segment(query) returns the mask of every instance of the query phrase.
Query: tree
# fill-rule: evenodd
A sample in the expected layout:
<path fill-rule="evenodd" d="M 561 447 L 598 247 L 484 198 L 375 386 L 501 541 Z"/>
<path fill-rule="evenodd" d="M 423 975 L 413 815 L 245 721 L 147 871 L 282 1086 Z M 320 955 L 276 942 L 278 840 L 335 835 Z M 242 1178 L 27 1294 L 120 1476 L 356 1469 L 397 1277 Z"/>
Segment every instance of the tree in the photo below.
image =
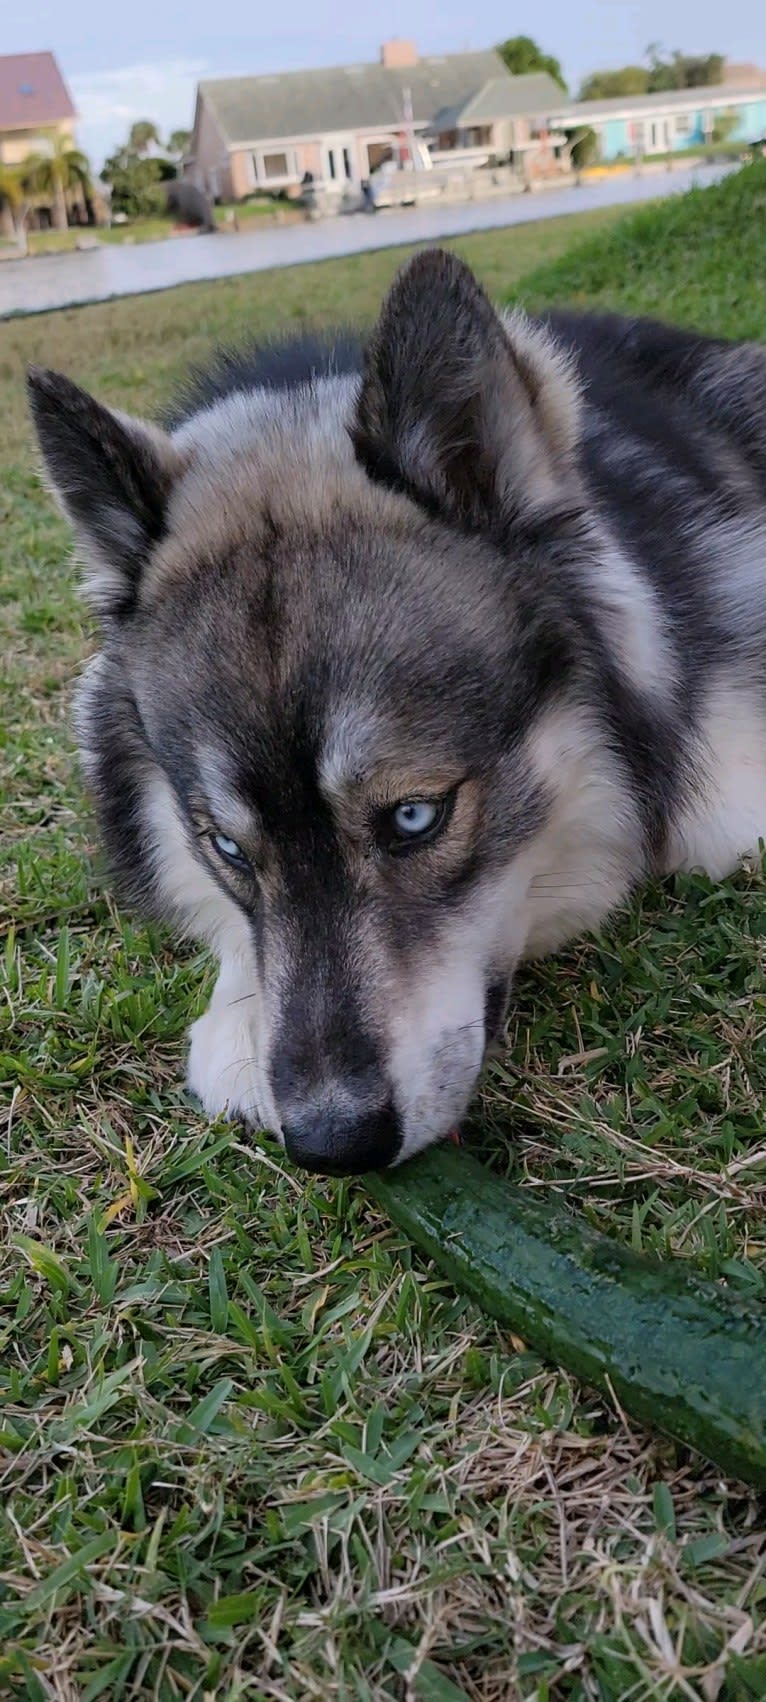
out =
<path fill-rule="evenodd" d="M 609 99 L 648 93 L 648 72 L 643 66 L 630 65 L 615 71 L 596 71 L 584 80 L 580 89 L 579 98 L 584 101 Z"/>
<path fill-rule="evenodd" d="M 511 75 L 522 75 L 538 72 L 545 72 L 566 92 L 567 87 L 560 63 L 554 56 L 545 53 L 533 39 L 524 35 L 518 35 L 498 45 L 497 51 Z"/>
<path fill-rule="evenodd" d="M 159 131 L 154 123 L 148 120 L 140 120 L 133 123 L 130 129 L 128 147 L 134 153 L 144 157 L 152 146 L 159 147 L 160 143 Z"/>
<path fill-rule="evenodd" d="M 599 145 L 596 133 L 592 128 L 581 128 L 569 137 L 569 142 L 571 162 L 576 170 L 583 169 L 596 161 L 599 153 Z"/>
<path fill-rule="evenodd" d="M 24 188 L 18 168 L 6 166 L 0 163 L 0 236 L 13 241 L 19 241 L 23 234 L 27 207 Z"/>
<path fill-rule="evenodd" d="M 191 131 L 184 129 L 176 129 L 170 133 L 167 143 L 167 149 L 170 156 L 182 157 L 188 150 L 191 139 Z"/>
<path fill-rule="evenodd" d="M 668 55 L 659 43 L 650 43 L 646 50 L 646 66 L 629 65 L 613 71 L 596 71 L 584 80 L 578 97 L 582 100 L 600 100 L 649 93 L 656 93 L 717 85 L 722 81 L 725 61 L 722 55 L 715 53 L 704 55 L 687 55 L 677 50 Z"/>
<path fill-rule="evenodd" d="M 724 144 L 729 141 L 739 124 L 739 116 L 735 111 L 729 110 L 715 115 L 712 128 L 711 139 L 714 144 Z"/>
<path fill-rule="evenodd" d="M 647 91 L 651 93 L 663 92 L 683 87 L 682 72 L 680 63 L 682 56 L 678 51 L 668 59 L 661 44 L 655 42 L 649 44 L 646 50 L 646 57 L 648 68 Z"/>
<path fill-rule="evenodd" d="M 105 160 L 101 176 L 112 187 L 111 206 L 113 213 L 120 213 L 131 219 L 159 216 L 166 212 L 166 199 L 162 184 L 176 176 L 175 165 L 163 157 L 143 157 L 127 145 Z"/>
<path fill-rule="evenodd" d="M 77 190 L 85 201 L 91 189 L 91 173 L 87 157 L 67 142 L 56 137 L 49 152 L 30 155 L 19 168 L 23 186 L 33 198 L 50 199 L 52 222 L 55 229 L 66 229 L 68 224 L 69 198 Z"/>
<path fill-rule="evenodd" d="M 716 86 L 722 82 L 725 62 L 723 55 L 715 53 L 704 55 L 687 55 L 674 51 L 671 60 L 672 83 L 664 80 L 667 74 L 667 67 L 660 62 L 657 68 L 657 82 L 654 81 L 653 72 L 650 67 L 650 90 L 670 87 L 684 89 L 708 86 Z"/>
<path fill-rule="evenodd" d="M 652 93 L 686 89 L 720 84 L 723 78 L 725 61 L 722 54 L 688 55 L 676 50 L 668 57 L 657 43 L 651 43 L 646 51 L 648 70 L 648 92 Z"/>

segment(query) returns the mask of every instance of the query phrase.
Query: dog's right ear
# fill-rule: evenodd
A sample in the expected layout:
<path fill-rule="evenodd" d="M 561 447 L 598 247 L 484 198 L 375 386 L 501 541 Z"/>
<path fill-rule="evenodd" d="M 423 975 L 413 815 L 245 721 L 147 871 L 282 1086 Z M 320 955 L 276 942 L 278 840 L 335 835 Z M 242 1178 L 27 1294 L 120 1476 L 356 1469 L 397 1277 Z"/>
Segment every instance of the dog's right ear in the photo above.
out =
<path fill-rule="evenodd" d="M 141 574 L 151 552 L 164 536 L 169 493 L 183 462 L 166 434 L 143 422 L 112 412 L 60 374 L 33 367 L 28 372 L 28 394 L 49 487 L 73 526 L 84 567 L 87 594 L 96 612 L 107 621 L 125 616 L 135 604 Z"/>
<path fill-rule="evenodd" d="M 368 347 L 351 435 L 358 458 L 372 479 L 401 490 L 447 518 L 505 534 L 514 523 L 533 523 L 578 510 L 582 503 L 578 463 L 580 405 L 578 384 L 569 361 L 543 329 L 519 315 L 501 320 L 469 268 L 452 252 L 426 250 L 404 267 L 393 284 Z"/>

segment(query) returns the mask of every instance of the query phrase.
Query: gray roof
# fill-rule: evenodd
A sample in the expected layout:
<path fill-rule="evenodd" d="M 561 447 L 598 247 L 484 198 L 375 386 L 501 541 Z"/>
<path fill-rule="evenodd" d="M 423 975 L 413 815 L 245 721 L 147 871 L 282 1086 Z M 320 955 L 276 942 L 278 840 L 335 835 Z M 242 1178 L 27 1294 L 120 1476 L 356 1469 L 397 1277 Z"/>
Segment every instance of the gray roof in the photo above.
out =
<path fill-rule="evenodd" d="M 558 101 L 552 105 L 550 116 L 557 118 L 575 118 L 584 122 L 617 116 L 656 112 L 693 110 L 705 105 L 725 108 L 748 101 L 765 99 L 763 87 L 749 89 L 726 85 L 717 85 L 640 95 L 626 95 L 602 100 L 579 102 Z"/>
<path fill-rule="evenodd" d="M 224 139 L 230 146 L 265 140 L 401 125 L 403 90 L 410 89 L 415 123 L 430 124 L 436 113 L 446 108 L 462 109 L 492 86 L 549 82 L 547 78 L 530 77 L 512 78 L 494 50 L 419 59 L 415 66 L 396 70 L 369 63 L 308 71 L 201 81 L 198 94 L 211 108 Z M 530 111 L 529 105 L 512 110 Z"/>
<path fill-rule="evenodd" d="M 458 127 L 466 127 L 488 124 L 498 120 L 525 115 L 545 115 L 567 98 L 560 87 L 548 73 L 533 73 L 519 76 L 506 75 L 493 78 L 472 96 L 458 113 Z"/>

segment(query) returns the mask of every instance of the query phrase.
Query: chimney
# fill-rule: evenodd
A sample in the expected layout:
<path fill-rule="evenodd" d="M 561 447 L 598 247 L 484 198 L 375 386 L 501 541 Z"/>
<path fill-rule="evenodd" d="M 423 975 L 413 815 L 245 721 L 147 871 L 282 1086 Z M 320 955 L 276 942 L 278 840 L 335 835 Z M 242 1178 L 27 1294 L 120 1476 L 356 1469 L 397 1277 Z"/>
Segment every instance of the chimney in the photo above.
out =
<path fill-rule="evenodd" d="M 382 66 L 387 69 L 396 70 L 402 70 L 415 67 L 418 62 L 418 55 L 416 47 L 412 41 L 394 38 L 382 44 L 380 51 L 380 58 Z"/>

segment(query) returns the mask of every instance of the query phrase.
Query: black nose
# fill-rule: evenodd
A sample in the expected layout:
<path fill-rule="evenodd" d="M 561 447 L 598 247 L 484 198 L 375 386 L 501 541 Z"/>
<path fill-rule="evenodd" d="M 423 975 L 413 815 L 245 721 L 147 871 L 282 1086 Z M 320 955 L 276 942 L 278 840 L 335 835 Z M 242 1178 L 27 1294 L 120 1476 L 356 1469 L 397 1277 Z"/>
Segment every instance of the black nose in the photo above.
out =
<path fill-rule="evenodd" d="M 314 1111 L 309 1109 L 282 1126 L 287 1154 L 295 1164 L 310 1171 L 330 1175 L 358 1174 L 390 1165 L 397 1155 L 401 1141 L 401 1135 L 396 1114 L 392 1104 L 365 1114 L 334 1111 L 329 1107 Z"/>

